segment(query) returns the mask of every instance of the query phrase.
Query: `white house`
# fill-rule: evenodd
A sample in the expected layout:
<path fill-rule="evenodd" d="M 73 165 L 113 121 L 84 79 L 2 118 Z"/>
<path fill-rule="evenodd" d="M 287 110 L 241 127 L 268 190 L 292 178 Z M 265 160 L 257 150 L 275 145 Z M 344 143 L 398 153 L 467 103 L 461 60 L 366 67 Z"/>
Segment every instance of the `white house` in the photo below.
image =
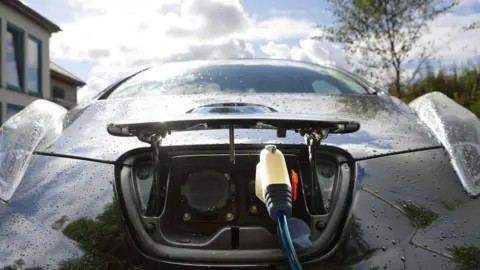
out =
<path fill-rule="evenodd" d="M 4 122 L 11 116 L 35 100 L 41 98 L 55 101 L 68 108 L 72 107 L 72 101 L 76 103 L 76 87 L 86 84 L 50 61 L 49 52 L 49 42 L 52 34 L 61 31 L 61 28 L 18 0 L 0 0 L 0 123 Z M 53 90 L 51 86 L 51 76 L 55 76 L 55 81 L 60 81 Z M 63 99 L 70 101 L 66 104 L 62 104 Z M 50 72 L 51 66 L 55 71 Z M 56 95 L 51 95 L 54 90 Z M 75 93 L 71 93 L 73 88 Z"/>

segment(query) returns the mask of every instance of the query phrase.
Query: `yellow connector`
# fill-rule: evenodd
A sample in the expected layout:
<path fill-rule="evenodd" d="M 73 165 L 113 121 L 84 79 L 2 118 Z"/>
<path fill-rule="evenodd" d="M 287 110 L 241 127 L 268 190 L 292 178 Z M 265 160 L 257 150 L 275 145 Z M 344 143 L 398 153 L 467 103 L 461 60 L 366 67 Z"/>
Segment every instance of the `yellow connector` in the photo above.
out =
<path fill-rule="evenodd" d="M 284 186 L 285 184 L 291 190 L 291 185 L 289 177 L 286 162 L 283 153 L 279 150 L 273 145 L 267 145 L 260 153 L 260 161 L 256 167 L 256 177 L 255 182 L 256 196 L 265 203 L 265 194 L 269 185 L 275 184 Z"/>

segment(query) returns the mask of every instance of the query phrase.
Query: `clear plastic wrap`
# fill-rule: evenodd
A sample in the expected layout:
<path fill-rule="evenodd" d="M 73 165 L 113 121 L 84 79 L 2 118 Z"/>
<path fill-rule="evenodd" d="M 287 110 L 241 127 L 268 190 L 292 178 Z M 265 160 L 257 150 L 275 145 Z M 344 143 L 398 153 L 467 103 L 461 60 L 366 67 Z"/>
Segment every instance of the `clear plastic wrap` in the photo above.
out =
<path fill-rule="evenodd" d="M 55 141 L 62 131 L 63 127 L 63 119 L 67 112 L 66 109 L 54 103 L 44 100 L 36 100 L 24 109 L 7 120 L 0 128 L 0 199 L 6 201 L 10 200 L 15 190 L 18 186 L 30 162 L 32 155 L 35 150 L 43 149 Z"/>
<path fill-rule="evenodd" d="M 427 125 L 441 142 L 449 153 L 452 164 L 460 179 L 462 184 L 469 195 L 476 196 L 480 194 L 480 121 L 474 114 L 442 93 L 438 92 L 433 92 L 424 95 L 414 100 L 409 104 L 412 109 L 416 111 L 421 120 Z"/>

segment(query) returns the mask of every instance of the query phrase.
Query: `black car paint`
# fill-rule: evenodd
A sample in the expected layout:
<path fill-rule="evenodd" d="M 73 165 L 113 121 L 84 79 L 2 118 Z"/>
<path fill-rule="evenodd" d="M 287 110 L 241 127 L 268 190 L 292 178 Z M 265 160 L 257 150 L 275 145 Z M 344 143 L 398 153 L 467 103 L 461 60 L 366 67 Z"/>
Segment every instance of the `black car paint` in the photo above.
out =
<path fill-rule="evenodd" d="M 205 95 L 165 96 L 157 100 L 148 99 L 104 100 L 73 109 L 67 116 L 65 130 L 53 145 L 41 152 L 61 154 L 77 157 L 114 161 L 122 154 L 134 148 L 149 146 L 134 138 L 111 137 L 107 132 L 106 125 L 112 123 L 149 122 L 182 114 L 193 108 L 208 104 L 227 102 L 240 102 L 260 104 L 273 108 L 282 113 L 293 115 L 297 114 L 299 119 L 305 114 L 322 119 L 354 120 L 360 122 L 361 126 L 360 130 L 352 134 L 330 135 L 323 143 L 328 145 L 337 146 L 348 151 L 355 159 L 441 146 L 440 142 L 434 136 L 418 119 L 408 106 L 389 96 L 361 95 L 328 96 L 312 94 L 288 95 L 284 94 L 237 95 Z M 162 143 L 163 145 L 224 144 L 228 143 L 228 131 L 206 131 L 181 132 L 166 138 Z M 302 136 L 292 134 L 284 138 L 278 138 L 270 131 L 254 130 L 237 130 L 236 135 L 236 143 L 246 144 L 253 143 L 277 143 L 304 144 Z"/>
<path fill-rule="evenodd" d="M 474 213 L 480 207 L 480 201 L 466 195 L 450 163 L 448 155 L 441 145 L 421 123 L 406 105 L 389 96 L 366 95 L 353 96 L 277 95 L 239 97 L 225 96 L 200 96 L 195 101 L 189 97 L 167 98 L 161 101 L 129 100 L 111 100 L 99 101 L 70 111 L 65 121 L 65 131 L 53 145 L 35 155 L 27 172 L 11 200 L 7 203 L 0 203 L 0 266 L 4 269 L 19 269 L 21 265 L 28 269 L 180 269 L 187 267 L 160 263 L 141 255 L 133 244 L 117 201 L 114 184 L 114 161 L 127 150 L 147 146 L 133 138 L 118 138 L 107 136 L 106 123 L 115 121 L 128 122 L 143 117 L 157 118 L 162 112 L 181 113 L 200 105 L 228 101 L 261 103 L 284 112 L 311 113 L 318 109 L 327 116 L 358 119 L 362 128 L 356 135 L 332 135 L 323 143 L 342 148 L 350 152 L 364 173 L 357 180 L 355 207 L 341 243 L 329 258 L 318 258 L 304 269 L 478 269 L 478 259 L 475 255 L 480 253 L 480 217 Z M 214 132 L 206 136 L 187 137 L 192 134 L 173 134 L 169 144 L 187 143 L 226 143 L 226 133 Z M 239 135 L 264 142 L 274 139 L 265 137 L 268 133 L 250 132 Z M 291 137 L 294 141 L 278 141 L 301 143 L 302 137 Z M 251 139 L 243 143 L 252 143 Z M 135 115 L 139 111 L 144 113 Z"/>

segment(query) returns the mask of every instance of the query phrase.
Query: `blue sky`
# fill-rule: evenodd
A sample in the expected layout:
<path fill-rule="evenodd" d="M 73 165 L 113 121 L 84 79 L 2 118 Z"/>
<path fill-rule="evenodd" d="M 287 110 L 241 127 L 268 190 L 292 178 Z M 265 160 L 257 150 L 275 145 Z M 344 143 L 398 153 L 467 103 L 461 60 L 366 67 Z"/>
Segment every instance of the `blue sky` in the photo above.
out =
<path fill-rule="evenodd" d="M 64 30 L 51 38 L 51 59 L 87 82 L 87 86 L 79 91 L 80 100 L 92 95 L 119 78 L 144 67 L 176 60 L 252 57 L 284 58 L 317 62 L 328 62 L 343 66 L 348 66 L 340 46 L 312 40 L 308 37 L 319 32 L 314 32 L 313 24 L 329 24 L 332 20 L 326 1 L 318 0 L 292 1 L 286 0 L 145 0 L 25 0 L 29 6 L 59 25 Z M 432 32 L 425 37 L 425 41 L 434 40 L 441 44 L 447 33 L 454 31 L 460 26 L 473 21 L 480 21 L 480 0 L 462 0 L 454 12 L 437 19 L 432 25 Z M 438 53 L 445 62 L 464 61 L 472 58 L 480 47 L 480 32 L 458 35 L 449 45 L 438 49 Z"/>

